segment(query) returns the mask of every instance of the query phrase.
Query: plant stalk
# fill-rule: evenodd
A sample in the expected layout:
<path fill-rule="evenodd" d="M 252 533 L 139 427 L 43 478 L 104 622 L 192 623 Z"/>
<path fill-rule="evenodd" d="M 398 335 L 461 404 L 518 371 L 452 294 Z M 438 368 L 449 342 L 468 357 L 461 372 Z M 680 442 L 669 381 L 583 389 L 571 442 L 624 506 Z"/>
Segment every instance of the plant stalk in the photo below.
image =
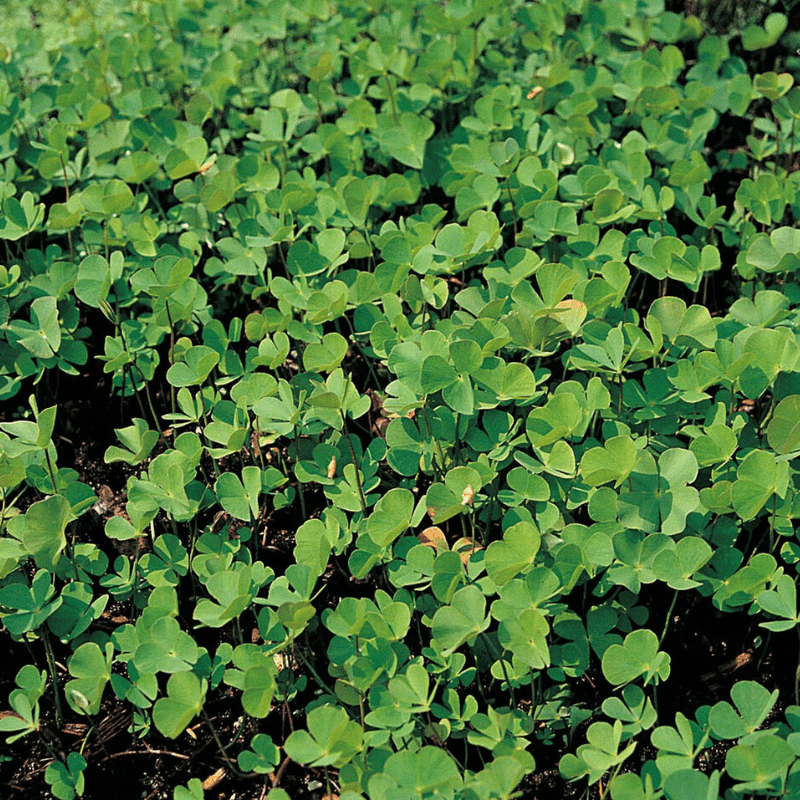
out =
<path fill-rule="evenodd" d="M 53 685 L 53 693 L 54 699 L 56 727 L 60 732 L 63 721 L 63 714 L 55 662 L 49 632 L 43 629 L 43 640 L 48 667 Z"/>

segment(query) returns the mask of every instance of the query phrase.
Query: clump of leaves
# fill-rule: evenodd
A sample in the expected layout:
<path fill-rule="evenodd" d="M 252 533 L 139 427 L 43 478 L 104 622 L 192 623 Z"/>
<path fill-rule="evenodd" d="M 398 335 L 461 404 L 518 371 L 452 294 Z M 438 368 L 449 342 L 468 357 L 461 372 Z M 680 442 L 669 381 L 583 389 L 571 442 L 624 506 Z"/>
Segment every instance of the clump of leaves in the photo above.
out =
<path fill-rule="evenodd" d="M 741 9 L 741 31 L 723 32 L 709 9 L 666 11 L 662 2 L 555 0 L 535 4 L 453 0 L 406 12 L 353 0 L 338 4 L 236 1 L 225 6 L 168 1 L 118 12 L 114 4 L 74 5 L 68 16 L 36 4 L 36 25 L 0 22 L 0 155 L 3 165 L 0 295 L 0 623 L 10 653 L 22 662 L 0 721 L 19 780 L 29 746 L 48 754 L 43 779 L 60 799 L 94 793 L 95 749 L 71 750 L 66 724 L 86 724 L 88 745 L 105 710 L 121 709 L 142 742 L 207 737 L 232 780 L 276 797 L 290 761 L 341 798 L 512 797 L 535 767 L 558 762 L 562 779 L 607 787 L 614 800 L 797 793 L 798 681 L 728 680 L 724 696 L 696 709 L 674 685 L 686 654 L 671 637 L 676 607 L 745 614 L 771 637 L 743 639 L 758 664 L 799 627 L 796 598 L 800 373 L 796 145 L 800 100 L 789 59 L 761 68 L 765 53 L 787 45 L 787 15 Z M 67 461 L 70 444 L 105 441 L 105 466 L 125 473 L 109 506 Z M 99 431 L 74 431 L 60 373 L 81 386 L 101 372 L 103 397 L 92 401 Z M 201 780 L 181 775 L 174 798 L 201 797 Z M 219 730 L 216 704 L 234 705 L 235 730 Z M 703 765 L 715 741 L 729 746 L 723 764 Z M 597 688 L 591 702 L 578 689 L 583 678 Z"/>

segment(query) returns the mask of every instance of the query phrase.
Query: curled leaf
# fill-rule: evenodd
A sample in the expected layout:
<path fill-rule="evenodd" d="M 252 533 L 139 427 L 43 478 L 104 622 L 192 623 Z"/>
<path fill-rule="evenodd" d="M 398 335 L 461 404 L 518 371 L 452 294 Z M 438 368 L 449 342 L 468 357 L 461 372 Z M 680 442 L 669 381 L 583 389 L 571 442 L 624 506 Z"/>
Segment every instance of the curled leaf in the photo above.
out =
<path fill-rule="evenodd" d="M 431 526 L 422 531 L 418 537 L 421 544 L 426 545 L 438 550 L 448 550 L 449 548 L 444 532 L 437 526 Z"/>

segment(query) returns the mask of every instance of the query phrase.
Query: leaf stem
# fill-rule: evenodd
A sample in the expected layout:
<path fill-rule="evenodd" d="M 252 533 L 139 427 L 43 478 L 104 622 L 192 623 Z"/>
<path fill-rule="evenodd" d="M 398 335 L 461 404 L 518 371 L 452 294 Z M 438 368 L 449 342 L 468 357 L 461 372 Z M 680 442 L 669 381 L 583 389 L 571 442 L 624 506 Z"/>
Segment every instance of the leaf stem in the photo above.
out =
<path fill-rule="evenodd" d="M 58 494 L 58 489 L 56 479 L 56 475 L 54 469 L 47 446 L 43 448 L 48 469 L 52 484 L 54 494 Z"/>
<path fill-rule="evenodd" d="M 351 441 L 346 421 L 346 414 L 342 408 L 340 410 L 345 438 L 350 452 L 353 464 L 356 483 L 359 495 L 360 504 L 364 518 L 368 516 L 366 500 L 360 476 L 354 448 Z"/>
<path fill-rule="evenodd" d="M 441 445 L 438 439 L 434 439 L 434 444 L 439 456 L 440 464 L 440 469 L 438 469 L 434 458 L 433 464 L 435 473 L 439 476 L 440 470 L 443 475 L 445 458 Z M 421 409 L 426 430 L 426 434 L 429 439 L 433 438 L 431 432 L 431 428 L 427 412 L 427 409 L 423 401 Z"/>
<path fill-rule="evenodd" d="M 387 72 L 383 75 L 387 86 L 389 98 L 391 104 L 394 123 L 397 124 L 398 122 L 398 117 L 396 103 L 392 83 Z"/>
<path fill-rule="evenodd" d="M 508 176 L 506 176 L 504 181 L 511 207 L 513 217 L 513 221 L 515 237 L 518 232 L 518 218 L 516 206 L 514 198 L 512 194 L 509 182 Z"/>
<path fill-rule="evenodd" d="M 671 603 L 667 612 L 664 626 L 658 645 L 660 648 L 667 634 L 672 615 L 675 607 L 678 595 L 678 591 L 676 588 Z"/>
<path fill-rule="evenodd" d="M 300 647 L 294 647 L 294 652 L 300 659 L 308 669 L 319 686 L 322 689 L 333 697 L 337 696 L 333 691 L 320 676 L 312 664 L 305 656 Z M 306 631 L 306 640 L 308 643 L 308 636 Z"/>
<path fill-rule="evenodd" d="M 300 499 L 302 518 L 304 522 L 308 519 L 305 498 L 302 481 L 295 471 L 295 476 L 297 479 L 297 486 Z M 294 440 L 296 452 L 296 462 L 299 462 L 300 458 L 299 443 L 299 435 L 297 425 L 294 425 Z"/>
<path fill-rule="evenodd" d="M 201 713 L 209 729 L 216 744 L 228 766 L 234 775 L 241 778 L 241 777 L 247 777 L 235 767 L 228 754 L 226 749 L 222 743 L 208 713 L 203 706 Z"/>
<path fill-rule="evenodd" d="M 57 728 L 61 730 L 63 719 L 63 715 L 55 663 L 49 632 L 45 628 L 42 635 L 48 667 L 53 685 L 53 690 L 55 710 L 55 719 Z"/>
<path fill-rule="evenodd" d="M 65 162 L 60 152 L 59 154 L 59 158 L 65 183 L 65 194 L 66 202 L 68 205 L 70 198 L 70 194 Z M 72 237 L 70 227 L 67 231 L 68 242 L 70 254 L 70 262 L 74 264 L 75 263 Z"/>

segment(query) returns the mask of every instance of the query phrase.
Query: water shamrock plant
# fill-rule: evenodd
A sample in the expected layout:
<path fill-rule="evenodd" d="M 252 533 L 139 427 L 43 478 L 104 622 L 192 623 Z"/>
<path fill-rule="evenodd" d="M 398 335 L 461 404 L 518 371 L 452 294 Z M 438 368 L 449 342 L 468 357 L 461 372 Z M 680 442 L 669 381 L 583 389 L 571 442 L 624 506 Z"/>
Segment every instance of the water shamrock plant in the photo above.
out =
<path fill-rule="evenodd" d="M 169 0 L 128 4 L 80 0 L 64 8 L 12 0 L 0 27 L 0 631 L 0 776 L 4 797 L 117 797 L 384 800 L 508 800 L 512 797 L 711 800 L 800 795 L 800 618 L 796 588 L 800 549 L 800 233 L 798 44 L 790 3 L 738 4 L 726 24 L 710 4 L 645 0 L 425 0 L 393 5 L 362 0 Z"/>

